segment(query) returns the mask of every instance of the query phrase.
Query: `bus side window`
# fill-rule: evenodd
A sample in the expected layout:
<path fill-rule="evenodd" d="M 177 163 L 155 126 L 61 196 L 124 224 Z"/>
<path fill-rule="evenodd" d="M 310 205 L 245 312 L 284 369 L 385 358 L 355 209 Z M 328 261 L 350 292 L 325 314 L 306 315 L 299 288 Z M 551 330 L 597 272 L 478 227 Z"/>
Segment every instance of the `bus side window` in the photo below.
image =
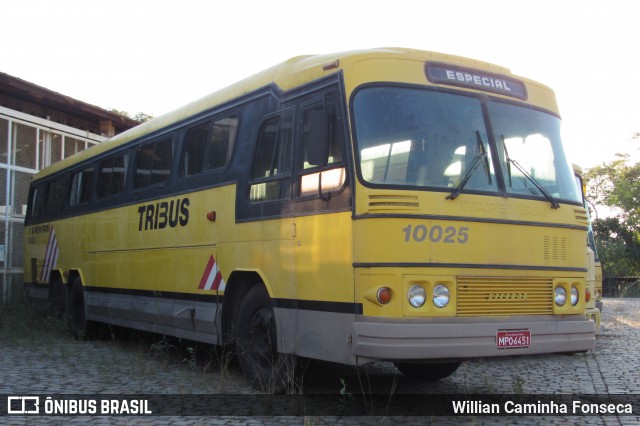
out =
<path fill-rule="evenodd" d="M 209 131 L 210 124 L 207 122 L 189 130 L 186 136 L 185 147 L 185 153 L 183 157 L 183 176 L 190 176 L 198 174 L 203 171 L 204 157 Z"/>
<path fill-rule="evenodd" d="M 44 202 L 45 198 L 44 197 L 45 193 L 43 185 L 38 185 L 33 188 L 31 197 L 30 208 L 30 212 L 29 217 L 38 217 L 44 212 L 44 208 L 45 204 Z"/>
<path fill-rule="evenodd" d="M 136 189 L 151 185 L 164 183 L 169 180 L 171 170 L 173 155 L 173 138 L 167 138 L 147 144 L 139 148 L 137 152 L 134 187 Z"/>
<path fill-rule="evenodd" d="M 259 202 L 286 199 L 290 197 L 291 178 L 291 156 L 293 132 L 293 122 L 291 114 L 286 116 L 271 118 L 264 123 L 260 132 L 252 170 L 250 192 L 249 196 L 251 202 Z"/>
<path fill-rule="evenodd" d="M 205 170 L 225 167 L 232 152 L 238 127 L 238 119 L 235 115 L 224 119 L 215 121 L 212 126 L 210 142 L 205 153 Z"/>
<path fill-rule="evenodd" d="M 330 114 L 331 118 L 330 140 L 328 160 L 327 164 L 320 167 L 317 167 L 309 163 L 309 138 L 310 116 L 313 111 L 323 110 L 323 104 L 318 104 L 303 111 L 303 123 L 301 139 L 301 153 L 302 157 L 301 164 L 302 171 L 299 180 L 298 196 L 319 196 L 320 192 L 325 193 L 331 193 L 342 188 L 346 179 L 346 173 L 343 161 L 341 146 L 342 141 L 341 132 L 337 131 L 334 114 Z"/>
<path fill-rule="evenodd" d="M 48 186 L 46 208 L 47 213 L 55 213 L 61 211 L 64 206 L 65 200 L 66 179 L 63 177 L 55 180 L 49 183 Z"/>
<path fill-rule="evenodd" d="M 238 118 L 234 116 L 201 124 L 189 130 L 185 139 L 185 150 L 183 158 L 182 173 L 185 176 L 192 176 L 200 173 L 225 167 L 232 151 L 238 126 Z"/>
<path fill-rule="evenodd" d="M 127 155 L 123 154 L 105 159 L 99 165 L 99 174 L 97 188 L 97 198 L 104 198 L 113 195 L 119 194 L 123 192 L 125 183 L 127 160 Z"/>
<path fill-rule="evenodd" d="M 71 186 L 69 202 L 69 206 L 73 207 L 82 204 L 86 203 L 90 200 L 90 196 L 93 182 L 94 172 L 94 168 L 90 168 L 74 173 L 71 180 Z"/>

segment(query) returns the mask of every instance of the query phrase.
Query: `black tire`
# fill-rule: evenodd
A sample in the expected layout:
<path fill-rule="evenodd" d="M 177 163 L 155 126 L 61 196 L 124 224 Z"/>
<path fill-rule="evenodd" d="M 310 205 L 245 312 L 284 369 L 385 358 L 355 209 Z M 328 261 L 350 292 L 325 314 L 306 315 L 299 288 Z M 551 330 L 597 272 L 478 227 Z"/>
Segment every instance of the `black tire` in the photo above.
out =
<path fill-rule="evenodd" d="M 69 295 L 69 317 L 68 315 L 69 329 L 74 337 L 79 340 L 83 340 L 88 337 L 90 325 L 86 314 L 86 305 L 84 295 L 84 291 L 81 279 L 78 276 L 73 283 Z"/>
<path fill-rule="evenodd" d="M 462 362 L 424 364 L 420 363 L 411 363 L 397 362 L 396 366 L 399 371 L 408 378 L 413 380 L 428 381 L 436 381 L 447 377 L 454 373 Z"/>
<path fill-rule="evenodd" d="M 286 391 L 295 374 L 295 357 L 279 353 L 277 349 L 277 334 L 275 317 L 269 296 L 263 285 L 259 284 L 250 289 L 241 303 L 236 322 L 237 354 L 241 367 L 245 375 L 255 389 L 266 393 L 282 393 Z"/>
<path fill-rule="evenodd" d="M 55 276 L 51 281 L 49 289 L 48 309 L 51 316 L 60 320 L 64 320 L 67 314 L 68 298 L 67 290 L 59 276 Z"/>

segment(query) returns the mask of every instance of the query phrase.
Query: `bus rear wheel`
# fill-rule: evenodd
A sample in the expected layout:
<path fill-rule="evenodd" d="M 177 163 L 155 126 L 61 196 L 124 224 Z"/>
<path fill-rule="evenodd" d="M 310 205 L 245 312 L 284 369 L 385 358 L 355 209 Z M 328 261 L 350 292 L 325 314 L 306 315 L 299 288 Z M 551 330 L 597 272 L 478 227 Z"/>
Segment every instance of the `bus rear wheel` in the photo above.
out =
<path fill-rule="evenodd" d="M 454 373 L 462 362 L 442 363 L 432 363 L 432 364 L 396 362 L 396 368 L 404 375 L 410 379 L 424 381 L 436 381 L 447 377 Z"/>
<path fill-rule="evenodd" d="M 67 312 L 67 308 L 68 300 L 66 290 L 60 277 L 56 277 L 51 280 L 49 291 L 49 312 L 52 317 L 63 321 Z"/>
<path fill-rule="evenodd" d="M 261 391 L 271 393 L 283 393 L 293 375 L 293 364 L 289 356 L 279 353 L 277 349 L 277 334 L 275 317 L 269 296 L 265 288 L 261 284 L 253 287 L 249 290 L 242 302 L 238 314 L 236 327 L 237 333 L 237 354 L 243 372 L 254 388 Z"/>
<path fill-rule="evenodd" d="M 84 291 L 81 279 L 79 277 L 74 280 L 70 291 L 69 302 L 69 327 L 72 334 L 77 340 L 83 340 L 87 338 L 89 329 L 89 322 L 87 321 L 85 300 L 84 295 Z"/>

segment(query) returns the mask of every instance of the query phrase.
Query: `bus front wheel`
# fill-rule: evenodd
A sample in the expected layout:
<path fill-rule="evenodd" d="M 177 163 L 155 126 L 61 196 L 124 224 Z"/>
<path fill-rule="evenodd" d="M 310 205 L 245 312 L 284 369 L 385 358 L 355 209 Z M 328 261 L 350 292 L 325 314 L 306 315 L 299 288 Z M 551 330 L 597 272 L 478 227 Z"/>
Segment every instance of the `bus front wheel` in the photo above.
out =
<path fill-rule="evenodd" d="M 424 381 L 436 381 L 447 377 L 454 373 L 460 365 L 460 362 L 426 364 L 397 362 L 396 366 L 398 370 L 410 379 Z"/>
<path fill-rule="evenodd" d="M 241 304 L 238 314 L 236 327 L 237 333 L 237 353 L 241 367 L 247 378 L 257 390 L 270 393 L 281 393 L 285 391 L 293 371 L 291 363 L 291 358 L 284 354 L 279 353 L 277 349 L 277 334 L 275 317 L 268 293 L 262 284 L 253 287 L 248 291 Z"/>

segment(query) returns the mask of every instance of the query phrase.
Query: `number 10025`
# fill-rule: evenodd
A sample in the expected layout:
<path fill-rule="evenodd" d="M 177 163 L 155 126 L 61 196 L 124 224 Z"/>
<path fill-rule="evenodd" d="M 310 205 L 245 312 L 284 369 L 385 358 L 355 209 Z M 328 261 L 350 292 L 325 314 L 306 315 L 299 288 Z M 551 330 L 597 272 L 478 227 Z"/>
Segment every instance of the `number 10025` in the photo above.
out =
<path fill-rule="evenodd" d="M 431 243 L 460 244 L 464 244 L 468 242 L 469 238 L 469 227 L 457 227 L 451 226 L 443 227 L 439 225 L 428 226 L 421 224 L 415 226 L 409 225 L 402 229 L 404 233 L 404 241 L 409 242 L 413 241 L 419 243 L 430 241 Z"/>

